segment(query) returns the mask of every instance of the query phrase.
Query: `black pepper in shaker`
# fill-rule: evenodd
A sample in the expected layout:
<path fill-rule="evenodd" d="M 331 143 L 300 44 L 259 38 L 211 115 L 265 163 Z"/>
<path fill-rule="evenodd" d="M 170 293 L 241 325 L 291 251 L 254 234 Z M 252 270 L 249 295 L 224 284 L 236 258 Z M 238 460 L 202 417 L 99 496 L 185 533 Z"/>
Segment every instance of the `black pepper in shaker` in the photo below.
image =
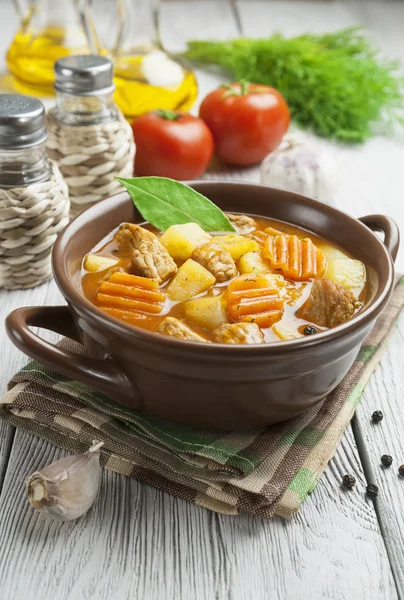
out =
<path fill-rule="evenodd" d="M 393 461 L 392 457 L 389 455 L 383 455 L 381 458 L 381 460 L 382 464 L 386 467 L 390 467 Z"/>
<path fill-rule="evenodd" d="M 367 496 L 373 498 L 377 496 L 378 494 L 378 486 L 375 484 L 372 483 L 368 484 L 366 488 L 366 492 Z"/>
<path fill-rule="evenodd" d="M 351 489 L 355 486 L 356 482 L 356 480 L 354 476 L 347 474 L 342 478 L 343 487 L 347 489 Z"/>
<path fill-rule="evenodd" d="M 306 326 L 303 331 L 304 335 L 309 335 L 317 333 L 317 331 L 315 327 L 311 326 Z"/>
<path fill-rule="evenodd" d="M 374 423 L 378 423 L 383 420 L 383 415 L 382 411 L 378 410 L 376 411 L 374 411 L 372 415 L 372 420 Z"/>
<path fill-rule="evenodd" d="M 400 476 L 404 478 L 404 464 L 400 465 L 400 466 L 398 470 Z"/>

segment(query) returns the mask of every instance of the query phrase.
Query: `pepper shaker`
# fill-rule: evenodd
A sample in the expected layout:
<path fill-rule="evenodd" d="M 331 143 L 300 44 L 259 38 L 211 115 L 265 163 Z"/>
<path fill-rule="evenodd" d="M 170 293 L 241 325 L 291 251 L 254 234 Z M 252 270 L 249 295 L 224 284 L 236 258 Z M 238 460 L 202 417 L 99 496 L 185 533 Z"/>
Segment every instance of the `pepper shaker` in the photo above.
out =
<path fill-rule="evenodd" d="M 33 287 L 52 277 L 51 262 L 51 250 L 58 233 L 68 221 L 69 209 L 69 200 L 67 187 L 56 165 L 49 161 L 45 147 L 47 137 L 44 106 L 39 100 L 28 96 L 16 94 L 0 94 L 0 288 L 13 289 L 23 289 Z"/>
<path fill-rule="evenodd" d="M 49 156 L 56 161 L 68 185 L 71 204 L 71 214 L 74 216 L 101 199 L 118 192 L 121 188 L 115 177 L 131 177 L 133 173 L 133 162 L 135 149 L 132 130 L 129 124 L 113 101 L 114 84 L 112 63 L 108 58 L 93 55 L 63 57 L 55 62 L 55 78 L 56 106 L 47 113 L 48 140 L 47 145 Z"/>

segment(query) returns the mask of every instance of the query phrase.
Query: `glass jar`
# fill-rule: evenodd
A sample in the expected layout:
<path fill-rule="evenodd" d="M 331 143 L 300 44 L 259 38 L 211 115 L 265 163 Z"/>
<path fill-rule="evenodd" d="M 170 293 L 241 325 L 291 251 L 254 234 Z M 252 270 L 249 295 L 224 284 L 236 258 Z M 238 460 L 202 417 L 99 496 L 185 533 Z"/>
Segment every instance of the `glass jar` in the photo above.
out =
<path fill-rule="evenodd" d="M 90 46 L 109 56 L 113 62 L 116 88 L 115 101 L 128 119 L 132 119 L 146 112 L 157 109 L 178 110 L 186 111 L 193 105 L 197 96 L 197 84 L 195 76 L 187 62 L 171 55 L 163 46 L 160 35 L 159 26 L 160 4 L 159 0 L 109 0 L 108 4 L 100 0 L 93 0 L 90 5 L 88 1 L 87 18 L 92 20 L 87 29 L 92 35 L 89 41 Z"/>
<path fill-rule="evenodd" d="M 67 187 L 57 167 L 48 160 L 45 145 L 47 135 L 45 127 L 44 108 L 39 100 L 26 96 L 14 94 L 1 94 L 0 99 L 0 287 L 15 289 L 33 287 L 51 277 L 51 249 L 58 233 L 68 221 L 69 203 Z"/>
<path fill-rule="evenodd" d="M 14 77 L 14 86 L 19 92 L 32 94 L 40 96 L 53 95 L 54 71 L 54 64 L 57 59 L 70 54 L 82 54 L 90 52 L 85 32 L 75 0 L 13 0 L 20 20 L 20 26 L 7 52 L 7 65 Z"/>
<path fill-rule="evenodd" d="M 163 46 L 159 32 L 159 0 L 13 0 L 20 18 L 20 26 L 7 53 L 7 64 L 14 77 L 13 88 L 21 92 L 40 96 L 53 95 L 55 61 L 68 55 L 97 54 L 110 57 L 114 64 L 116 89 L 115 101 L 128 120 L 154 109 L 188 110 L 194 104 L 197 94 L 197 84 L 194 74 L 186 61 L 171 56 Z"/>
<path fill-rule="evenodd" d="M 54 67 L 55 77 L 56 106 L 48 112 L 63 125 L 89 125 L 105 123 L 119 120 L 119 110 L 114 101 L 113 67 L 111 61 L 104 57 L 92 55 L 66 57 L 57 61 Z"/>
<path fill-rule="evenodd" d="M 115 177 L 131 177 L 133 173 L 134 145 L 132 129 L 113 100 L 114 87 L 112 62 L 107 58 L 96 55 L 71 56 L 60 59 L 55 63 L 55 77 L 56 105 L 47 113 L 47 126 L 48 132 L 47 149 L 50 157 L 56 161 L 68 185 L 71 204 L 71 212 L 73 216 L 100 200 L 115 193 L 122 188 Z"/>

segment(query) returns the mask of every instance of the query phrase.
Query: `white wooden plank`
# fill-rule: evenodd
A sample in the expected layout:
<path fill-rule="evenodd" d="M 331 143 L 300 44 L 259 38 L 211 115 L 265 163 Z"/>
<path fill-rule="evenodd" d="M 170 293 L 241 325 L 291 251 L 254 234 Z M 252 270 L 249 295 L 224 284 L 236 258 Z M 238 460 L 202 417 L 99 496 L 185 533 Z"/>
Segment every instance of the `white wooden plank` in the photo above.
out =
<path fill-rule="evenodd" d="M 16 351 L 6 334 L 4 326 L 4 318 L 14 309 L 22 306 L 31 305 L 38 305 L 65 304 L 63 297 L 59 291 L 53 280 L 30 290 L 18 290 L 12 291 L 0 290 L 0 310 L 2 326 L 0 332 L 0 346 L 1 350 L 0 355 L 2 365 L 7 364 L 7 368 L 0 369 L 0 394 L 4 391 L 11 375 L 17 371 L 26 363 L 27 359 L 22 353 Z M 49 334 L 44 332 L 45 336 Z"/>
<path fill-rule="evenodd" d="M 4 422 L 0 422 L 0 491 L 1 491 L 3 484 L 4 479 L 7 468 L 9 458 L 14 438 L 15 429 Z"/>
<path fill-rule="evenodd" d="M 307 597 L 308 589 L 312 598 L 368 600 L 370 591 L 373 598 L 393 600 L 397 597 L 372 506 L 364 501 L 361 491 L 365 483 L 357 463 L 354 445 L 350 434 L 313 495 L 306 502 L 300 515 L 286 523 L 278 519 L 269 522 L 248 516 L 230 517 L 215 514 L 178 500 L 137 482 L 109 473 L 104 474 L 103 485 L 98 502 L 83 519 L 75 523 L 61 524 L 34 513 L 25 499 L 24 479 L 30 472 L 60 457 L 62 453 L 49 444 L 42 442 L 18 430 L 0 502 L 0 567 L 2 596 L 11 600 L 23 598 L 29 588 L 31 600 L 70 600 L 94 598 L 98 600 L 119 600 L 130 598 L 169 600 L 228 598 L 235 600 L 285 599 L 300 600 Z M 358 479 L 358 488 L 349 493 L 340 489 L 340 479 L 345 472 L 353 472 Z"/>
<path fill-rule="evenodd" d="M 26 305 L 33 305 L 56 304 L 65 303 L 63 298 L 54 282 L 51 281 L 28 291 L 19 290 L 13 291 L 0 290 L 0 321 L 2 325 L 0 329 L 0 358 L 2 366 L 0 370 L 0 394 L 4 394 L 8 382 L 12 375 L 15 373 L 27 362 L 28 358 L 14 347 L 6 334 L 4 326 L 4 319 L 15 308 Z M 14 428 L 0 421 L 0 490 L 1 490 L 14 437 Z M 49 332 L 42 331 L 42 335 L 47 339 L 55 341 L 59 337 Z"/>
<path fill-rule="evenodd" d="M 404 421 L 403 405 L 404 373 L 402 368 L 404 351 L 404 315 L 401 315 L 398 324 L 395 328 L 376 375 L 372 377 L 362 402 L 357 411 L 358 427 L 365 441 L 371 474 L 373 480 L 379 487 L 379 497 L 377 501 L 378 516 L 382 525 L 390 558 L 398 586 L 401 594 L 400 598 L 404 598 L 404 565 L 403 561 L 404 545 L 404 523 L 403 518 L 404 496 L 404 479 L 398 475 L 398 466 L 404 463 L 404 450 L 403 443 Z M 371 422 L 371 415 L 374 410 L 382 410 L 385 419 L 377 426 Z M 393 456 L 393 465 L 387 469 L 382 466 L 380 459 L 384 453 Z"/>

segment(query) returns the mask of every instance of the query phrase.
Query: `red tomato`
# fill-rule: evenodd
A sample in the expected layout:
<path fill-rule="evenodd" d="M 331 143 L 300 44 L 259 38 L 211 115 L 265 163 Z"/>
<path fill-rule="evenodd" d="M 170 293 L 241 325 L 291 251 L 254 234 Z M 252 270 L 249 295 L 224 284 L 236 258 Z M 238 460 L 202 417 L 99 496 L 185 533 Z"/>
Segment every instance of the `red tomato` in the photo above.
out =
<path fill-rule="evenodd" d="M 215 145 L 215 153 L 224 162 L 231 165 L 246 166 L 258 163 L 264 159 L 266 155 L 278 147 L 289 126 L 290 120 L 290 113 L 286 102 L 282 95 L 275 89 L 264 85 L 250 84 L 242 82 L 220 87 L 206 96 L 201 105 L 199 114 L 209 127 L 213 134 Z"/>
<path fill-rule="evenodd" d="M 214 146 L 213 138 L 209 129 L 202 119 L 190 115 L 168 111 L 158 110 L 146 114 L 137 118 L 132 125 L 136 145 L 135 164 L 135 174 L 139 176 L 161 176 L 181 180 L 196 179 L 204 173 L 212 157 Z"/>

